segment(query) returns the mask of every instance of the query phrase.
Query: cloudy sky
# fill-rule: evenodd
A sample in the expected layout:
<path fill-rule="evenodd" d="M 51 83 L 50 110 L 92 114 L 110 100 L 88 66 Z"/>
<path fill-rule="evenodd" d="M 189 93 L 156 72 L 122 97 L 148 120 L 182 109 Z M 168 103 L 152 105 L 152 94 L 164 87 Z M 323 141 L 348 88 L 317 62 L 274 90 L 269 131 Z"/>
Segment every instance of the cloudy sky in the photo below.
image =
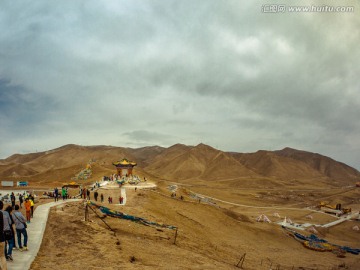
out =
<path fill-rule="evenodd" d="M 36 1 L 0 1 L 0 159 L 15 153 L 26 153 L 51 149 L 70 143 L 85 145 L 107 145 L 133 147 L 157 145 L 168 147 L 176 143 L 195 145 L 201 142 L 224 151 L 254 152 L 260 149 L 276 150 L 288 147 L 319 153 L 360 169 L 360 1 L 333 0 L 293 1 L 232 1 L 206 0 L 192 1 L 132 0 L 108 1 L 90 0 L 82 1 L 71 0 L 57 1 L 40 0 Z M 290 12 L 287 5 L 285 12 L 269 13 L 269 4 L 285 4 L 343 6 L 354 7 L 354 12 Z"/>

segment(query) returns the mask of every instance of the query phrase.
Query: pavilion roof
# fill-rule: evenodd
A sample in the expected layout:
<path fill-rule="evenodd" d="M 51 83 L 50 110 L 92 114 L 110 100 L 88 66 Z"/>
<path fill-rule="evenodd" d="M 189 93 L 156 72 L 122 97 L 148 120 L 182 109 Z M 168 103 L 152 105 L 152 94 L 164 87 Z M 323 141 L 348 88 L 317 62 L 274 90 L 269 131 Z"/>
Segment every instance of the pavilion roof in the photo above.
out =
<path fill-rule="evenodd" d="M 113 165 L 117 166 L 120 165 L 128 165 L 135 166 L 138 164 L 135 162 L 129 161 L 129 160 L 125 158 L 121 160 L 116 162 L 113 162 Z"/>

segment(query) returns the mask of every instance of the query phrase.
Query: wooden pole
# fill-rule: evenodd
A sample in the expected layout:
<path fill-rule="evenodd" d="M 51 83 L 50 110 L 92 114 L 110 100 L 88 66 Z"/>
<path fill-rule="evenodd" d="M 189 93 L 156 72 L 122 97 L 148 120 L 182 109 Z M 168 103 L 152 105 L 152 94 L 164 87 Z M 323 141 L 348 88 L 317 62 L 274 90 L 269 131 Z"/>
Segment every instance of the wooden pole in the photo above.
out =
<path fill-rule="evenodd" d="M 246 253 L 244 253 L 241 257 L 239 261 L 236 266 L 236 267 L 240 267 L 242 269 L 242 265 L 243 265 L 245 259 Z M 239 265 L 240 263 L 240 266 Z"/>
<path fill-rule="evenodd" d="M 176 241 L 178 232 L 178 228 L 176 228 L 174 240 L 174 244 L 176 244 Z"/>
<path fill-rule="evenodd" d="M 102 220 L 107 227 L 113 232 L 114 232 L 115 235 L 115 232 L 102 218 L 98 215 L 94 209 L 91 209 L 93 208 L 89 206 L 90 209 L 98 216 L 100 220 Z"/>
<path fill-rule="evenodd" d="M 89 204 L 86 204 L 85 209 L 85 221 L 89 221 L 88 205 Z"/>

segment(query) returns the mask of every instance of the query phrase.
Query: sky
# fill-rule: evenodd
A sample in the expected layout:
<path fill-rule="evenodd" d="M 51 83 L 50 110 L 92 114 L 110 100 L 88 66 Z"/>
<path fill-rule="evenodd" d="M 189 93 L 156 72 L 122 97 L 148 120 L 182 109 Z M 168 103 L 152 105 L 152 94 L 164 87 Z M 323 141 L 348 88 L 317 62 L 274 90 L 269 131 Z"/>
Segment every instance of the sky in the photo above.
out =
<path fill-rule="evenodd" d="M 157 145 L 167 147 L 177 143 L 192 145 L 203 143 L 223 151 L 254 152 L 261 150 L 278 150 L 288 147 L 323 154 L 360 170 L 360 2 L 343 0 L 282 1 L 274 0 L 251 1 L 185 0 L 181 1 L 143 0 L 119 0 L 7 1 L 0 1 L 0 159 L 16 153 L 24 154 L 53 149 L 66 144 L 91 145 L 108 145 L 134 148 Z M 291 5 L 311 7 L 353 7 L 353 12 L 291 12 Z"/>

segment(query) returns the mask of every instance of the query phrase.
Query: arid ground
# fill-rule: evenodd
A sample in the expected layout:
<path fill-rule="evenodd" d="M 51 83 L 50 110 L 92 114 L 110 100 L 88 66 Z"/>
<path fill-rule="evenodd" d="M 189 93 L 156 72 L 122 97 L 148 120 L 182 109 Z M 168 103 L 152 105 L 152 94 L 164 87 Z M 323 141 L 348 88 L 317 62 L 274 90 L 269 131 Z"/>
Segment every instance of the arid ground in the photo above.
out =
<path fill-rule="evenodd" d="M 160 183 L 157 189 L 139 189 L 135 192 L 134 188 L 127 189 L 127 204 L 122 206 L 115 202 L 110 206 L 107 201 L 102 205 L 132 215 L 145 218 L 151 221 L 177 226 L 178 231 L 175 243 L 175 230 L 150 227 L 126 220 L 109 217 L 104 218 L 99 211 L 94 212 L 90 211 L 90 221 L 85 221 L 85 210 L 84 203 L 69 203 L 52 209 L 49 218 L 40 252 L 32 265 L 31 269 L 53 269 L 54 265 L 61 265 L 62 269 L 80 269 L 85 266 L 89 269 L 234 269 L 242 256 L 246 253 L 243 265 L 243 269 L 268 269 L 271 264 L 282 269 L 345 269 L 358 269 L 360 257 L 347 253 L 346 258 L 339 258 L 331 252 L 318 252 L 304 248 L 301 244 L 286 234 L 279 224 L 275 224 L 282 219 L 275 217 L 273 213 L 289 217 L 295 222 L 312 222 L 316 224 L 323 224 L 336 219 L 332 216 L 314 213 L 310 211 L 263 208 L 253 208 L 236 206 L 225 203 L 211 204 L 190 199 L 188 189 L 179 188 L 176 198 L 172 198 L 167 188 L 167 183 Z M 360 221 L 348 221 L 328 229 L 318 229 L 320 236 L 332 243 L 354 247 L 359 247 L 360 233 L 352 229 Z M 287 206 L 281 194 L 265 198 L 257 198 L 252 201 L 237 195 L 227 199 L 231 201 L 237 198 L 238 203 L 256 206 L 268 206 L 277 200 L 278 208 Z M 360 189 L 352 189 L 340 195 L 336 195 L 337 200 L 349 196 L 360 199 Z M 112 190 L 100 189 L 99 192 L 114 198 L 118 197 L 120 190 Z M 273 223 L 264 223 L 256 222 L 256 216 L 265 213 Z M 324 197 L 330 196 L 338 190 L 323 192 Z M 359 200 L 351 206 L 359 208 Z M 314 218 L 310 221 L 305 217 L 310 214 Z M 221 194 L 214 192 L 213 196 L 220 198 Z M 301 197 L 305 201 L 309 198 L 306 195 Z M 184 200 L 178 198 L 182 195 Z"/>
<path fill-rule="evenodd" d="M 80 154 L 78 147 L 70 146 L 55 151 L 63 154 L 51 157 L 54 153 L 34 156 L 16 156 L 2 161 L 3 171 L 19 169 L 28 171 L 27 179 L 33 188 L 52 188 L 70 180 L 70 176 L 86 165 L 89 157 L 94 156 L 93 173 L 89 179 L 77 181 L 85 185 L 90 185 L 105 175 L 116 173 L 111 164 L 117 156 L 140 160 L 135 171 L 141 178 L 156 184 L 156 188 L 142 189 L 129 185 L 126 190 L 127 198 L 126 205 L 119 205 L 117 199 L 120 195 L 120 189 L 99 189 L 99 193 L 104 193 L 106 207 L 151 221 L 176 226 L 179 230 L 147 226 L 127 220 L 111 217 L 104 217 L 99 210 L 89 210 L 90 220 L 85 220 L 85 202 L 68 203 L 51 209 L 40 252 L 33 263 L 31 269 L 231 269 L 239 269 L 236 265 L 251 269 L 359 269 L 360 256 L 347 253 L 343 259 L 331 252 L 319 252 L 308 249 L 288 235 L 278 222 L 287 217 L 296 223 L 311 223 L 319 225 L 336 220 L 334 216 L 317 212 L 315 206 L 324 201 L 332 205 L 340 203 L 345 207 L 351 207 L 353 213 L 360 210 L 360 188 L 354 187 L 359 178 L 356 170 L 321 156 L 318 163 L 314 162 L 314 154 L 294 153 L 298 156 L 289 157 L 289 152 L 279 154 L 269 153 L 259 153 L 256 157 L 224 153 L 202 145 L 195 147 L 175 146 L 170 149 L 144 149 L 133 151 L 121 149 L 115 153 L 107 148 L 88 149 L 84 148 Z M 330 228 L 316 227 L 318 236 L 338 245 L 360 248 L 360 231 L 352 229 L 360 225 L 360 221 L 350 220 Z M 272 223 L 257 222 L 255 218 L 264 213 Z M 173 187 L 177 186 L 176 197 L 171 197 Z M 113 205 L 107 202 L 108 195 L 114 198 Z M 73 189 L 70 195 L 75 195 L 79 189 Z M 29 172 L 30 165 L 37 172 Z M 41 199 L 42 204 L 52 199 Z M 307 231 L 300 232 L 309 235 Z"/>

